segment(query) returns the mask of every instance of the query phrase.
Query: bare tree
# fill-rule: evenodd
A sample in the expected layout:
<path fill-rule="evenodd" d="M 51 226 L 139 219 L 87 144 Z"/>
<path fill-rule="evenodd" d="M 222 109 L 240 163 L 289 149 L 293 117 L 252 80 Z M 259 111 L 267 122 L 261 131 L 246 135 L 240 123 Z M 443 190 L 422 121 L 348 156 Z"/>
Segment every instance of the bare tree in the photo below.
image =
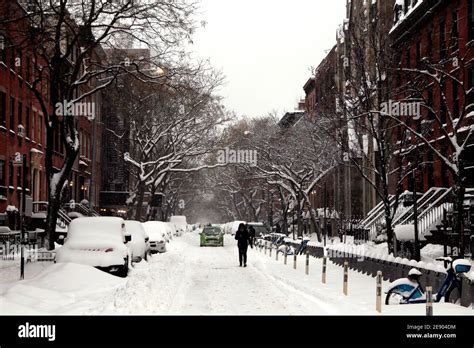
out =
<path fill-rule="evenodd" d="M 415 120 L 408 117 L 399 118 L 389 113 L 384 116 L 397 122 L 400 127 L 412 135 L 412 141 L 404 147 L 404 151 L 412 157 L 421 151 L 432 153 L 451 174 L 454 182 L 454 223 L 453 230 L 459 237 L 460 256 L 464 255 L 466 243 L 464 236 L 464 199 L 468 180 L 473 167 L 472 155 L 474 126 L 471 118 L 474 113 L 473 97 L 474 93 L 473 86 L 469 83 L 472 72 L 469 67 L 469 58 L 464 50 L 459 49 L 457 36 L 452 35 L 444 53 L 445 58 L 435 62 L 428 56 L 421 58 L 416 67 L 403 67 L 398 70 L 404 81 L 398 90 L 398 101 L 404 103 L 419 103 L 424 111 L 424 118 Z M 447 92 L 451 88 L 453 99 Z M 438 100 L 433 100 L 436 95 Z"/>
<path fill-rule="evenodd" d="M 111 1 L 105 0 L 32 0 L 24 11 L 19 12 L 16 18 L 11 18 L 12 12 L 5 8 L 0 11 L 0 31 L 11 33 L 17 43 L 14 49 L 27 52 L 33 56 L 32 79 L 26 82 L 26 87 L 33 92 L 41 106 L 46 128 L 46 168 L 48 180 L 48 193 L 47 240 L 49 248 L 54 248 L 53 235 L 55 231 L 57 214 L 60 207 L 61 189 L 67 180 L 79 151 L 78 120 L 74 117 L 64 117 L 55 106 L 65 104 L 72 105 L 89 100 L 96 94 L 111 85 L 117 75 L 124 74 L 131 74 L 141 81 L 150 83 L 161 82 L 163 77 L 161 65 L 173 66 L 172 62 L 185 57 L 181 43 L 190 38 L 195 26 L 194 22 L 195 4 L 184 0 L 158 0 L 154 1 L 140 0 Z M 129 48 L 132 44 L 150 49 L 156 56 L 149 60 L 153 70 L 142 71 L 138 63 L 133 61 L 119 64 L 112 64 L 104 60 L 99 52 L 103 48 Z M 64 159 L 57 169 L 54 165 L 54 155 L 53 144 L 56 131 L 60 133 L 61 142 L 64 148 Z M 28 23 L 21 27 L 18 23 Z"/>

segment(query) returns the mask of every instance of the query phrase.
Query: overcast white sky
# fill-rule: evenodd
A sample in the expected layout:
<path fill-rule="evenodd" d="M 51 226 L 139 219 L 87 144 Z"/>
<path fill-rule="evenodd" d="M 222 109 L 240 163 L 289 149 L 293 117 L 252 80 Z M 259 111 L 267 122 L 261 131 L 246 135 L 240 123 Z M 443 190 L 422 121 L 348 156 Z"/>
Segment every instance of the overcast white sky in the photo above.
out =
<path fill-rule="evenodd" d="M 335 43 L 336 29 L 343 21 L 345 14 L 345 0 L 202 0 L 202 16 L 207 22 L 207 26 L 199 30 L 195 36 L 193 49 L 200 58 L 209 58 L 213 66 L 223 71 L 227 82 L 220 94 L 225 97 L 225 105 L 239 114 L 253 117 L 264 115 L 274 110 L 281 112 L 295 109 L 300 98 L 304 97 L 303 86 L 310 76 L 310 67 L 318 65 L 328 51 Z"/>

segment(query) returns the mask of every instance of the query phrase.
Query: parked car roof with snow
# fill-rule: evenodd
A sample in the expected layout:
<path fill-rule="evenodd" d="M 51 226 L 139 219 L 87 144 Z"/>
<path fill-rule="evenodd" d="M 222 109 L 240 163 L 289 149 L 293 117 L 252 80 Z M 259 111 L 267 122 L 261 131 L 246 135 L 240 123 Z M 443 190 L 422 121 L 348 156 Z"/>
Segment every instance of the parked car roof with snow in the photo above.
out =
<path fill-rule="evenodd" d="M 85 217 L 71 221 L 69 226 L 67 238 L 64 245 L 57 251 L 56 262 L 70 262 L 89 265 L 103 269 L 110 272 L 125 276 L 128 270 L 128 263 L 129 253 L 126 244 L 130 235 L 125 228 L 125 223 L 122 218 L 112 217 Z"/>

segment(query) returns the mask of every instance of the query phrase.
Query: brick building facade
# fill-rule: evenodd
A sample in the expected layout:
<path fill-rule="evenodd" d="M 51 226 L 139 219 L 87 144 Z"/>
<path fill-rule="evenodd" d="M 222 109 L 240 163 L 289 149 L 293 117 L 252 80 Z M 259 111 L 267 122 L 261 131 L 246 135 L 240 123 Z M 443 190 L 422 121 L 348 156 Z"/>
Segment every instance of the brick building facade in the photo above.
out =
<path fill-rule="evenodd" d="M 407 1 L 394 8 L 394 26 L 390 34 L 390 39 L 394 48 L 398 52 L 397 61 L 400 69 L 425 69 L 435 66 L 446 74 L 450 74 L 458 79 L 460 83 L 448 78 L 444 82 L 420 81 L 418 85 L 425 104 L 432 106 L 432 111 L 422 107 L 422 117 L 418 120 L 408 120 L 410 126 L 418 130 L 427 130 L 424 134 L 444 156 L 452 156 L 454 150 L 446 140 L 442 128 L 446 127 L 449 133 L 453 132 L 452 120 L 459 119 L 463 111 L 470 112 L 468 105 L 472 103 L 472 93 L 463 93 L 474 87 L 474 0 L 424 1 Z M 424 192 L 431 187 L 450 187 L 454 184 L 452 175 L 446 164 L 424 146 L 416 153 L 408 154 L 408 160 L 418 157 L 418 161 L 422 163 L 418 177 Z M 405 85 L 413 79 L 423 79 L 421 74 L 401 71 L 397 80 L 397 88 L 406 89 Z M 473 117 L 465 117 L 457 133 L 460 138 L 465 137 L 474 121 Z M 468 147 L 463 159 L 468 167 L 474 165 L 474 140 L 470 139 L 472 146 Z M 472 169 L 466 173 L 466 184 L 474 188 L 474 173 Z M 404 182 L 404 188 L 410 190 L 414 185 L 411 177 Z M 412 136 L 412 145 L 418 140 Z"/>
<path fill-rule="evenodd" d="M 0 220 L 0 224 L 12 224 L 14 219 L 7 221 L 7 215 L 15 209 L 20 209 L 21 196 L 23 191 L 37 201 L 46 200 L 47 195 L 46 186 L 46 176 L 44 162 L 44 152 L 46 141 L 44 122 L 44 116 L 36 98 L 26 85 L 27 82 L 31 82 L 34 77 L 33 69 L 35 64 L 41 64 L 41 61 L 34 61 L 32 52 L 27 49 L 20 48 L 22 40 L 18 33 L 26 29 L 29 24 L 24 20 L 20 22 L 11 23 L 5 26 L 0 33 Z M 25 10 L 15 2 L 8 4 L 3 0 L 0 4 L 0 11 L 14 18 L 21 16 Z M 22 187 L 22 168 L 14 165 L 15 153 L 26 154 L 27 166 L 27 187 Z M 47 81 L 44 82 L 43 90 L 47 91 Z"/>
<path fill-rule="evenodd" d="M 30 28 L 30 23 L 24 7 L 20 2 L 0 0 L 0 11 L 5 18 L 22 18 L 10 23 L 2 23 L 0 30 L 0 225 L 6 224 L 13 228 L 17 228 L 18 218 L 10 215 L 12 211 L 21 210 L 21 198 L 23 191 L 35 202 L 48 201 L 47 178 L 45 164 L 46 138 L 45 116 L 36 97 L 27 85 L 37 78 L 38 67 L 46 65 L 33 51 L 27 35 Z M 77 122 L 80 140 L 80 151 L 69 180 L 69 190 L 67 198 L 79 202 L 83 199 L 89 200 L 93 206 L 97 206 L 101 180 L 100 175 L 101 158 L 100 154 L 102 133 L 101 94 L 97 93 L 85 101 L 95 104 L 95 118 L 79 117 Z M 64 151 L 58 130 L 53 136 L 53 166 L 59 168 L 64 160 Z M 15 153 L 26 154 L 27 164 L 27 187 L 22 187 L 22 168 L 14 166 Z M 42 76 L 39 88 L 42 93 L 42 98 L 46 101 L 48 113 L 52 112 L 54 106 L 49 101 L 50 85 L 48 77 Z M 106 58 L 99 46 L 90 57 L 88 61 L 96 61 Z M 88 90 L 94 88 L 94 80 L 84 88 Z M 77 30 L 81 29 L 74 23 L 70 24 Z M 78 44 L 76 51 L 80 49 Z"/>

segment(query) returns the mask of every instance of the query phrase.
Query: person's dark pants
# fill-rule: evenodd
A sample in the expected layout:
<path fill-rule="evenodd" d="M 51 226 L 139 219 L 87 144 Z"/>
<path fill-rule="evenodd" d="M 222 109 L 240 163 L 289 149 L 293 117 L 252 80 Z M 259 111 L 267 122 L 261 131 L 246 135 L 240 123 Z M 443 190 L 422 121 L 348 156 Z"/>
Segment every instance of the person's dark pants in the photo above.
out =
<path fill-rule="evenodd" d="M 239 258 L 240 266 L 244 265 L 242 264 L 246 265 L 247 261 L 247 253 L 248 245 L 243 245 L 238 247 L 239 251 Z"/>

